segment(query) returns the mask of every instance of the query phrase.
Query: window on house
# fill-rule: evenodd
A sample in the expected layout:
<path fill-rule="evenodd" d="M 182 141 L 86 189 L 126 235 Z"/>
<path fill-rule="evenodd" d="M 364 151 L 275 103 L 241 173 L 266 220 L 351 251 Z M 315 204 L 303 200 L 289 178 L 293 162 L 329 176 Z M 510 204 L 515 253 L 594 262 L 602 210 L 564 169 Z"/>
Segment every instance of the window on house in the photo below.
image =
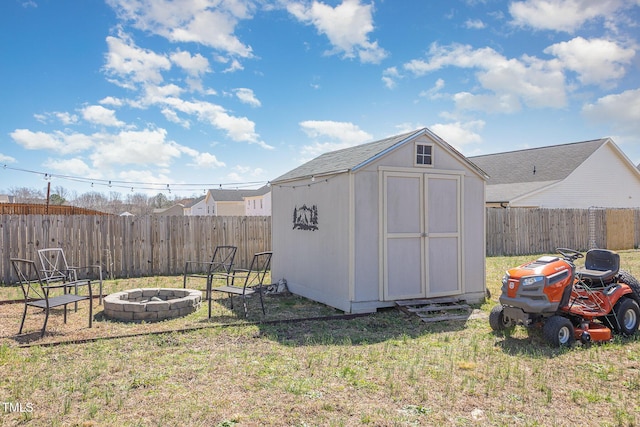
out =
<path fill-rule="evenodd" d="M 420 165 L 429 166 L 433 165 L 433 146 L 430 144 L 416 144 L 416 165 Z"/>

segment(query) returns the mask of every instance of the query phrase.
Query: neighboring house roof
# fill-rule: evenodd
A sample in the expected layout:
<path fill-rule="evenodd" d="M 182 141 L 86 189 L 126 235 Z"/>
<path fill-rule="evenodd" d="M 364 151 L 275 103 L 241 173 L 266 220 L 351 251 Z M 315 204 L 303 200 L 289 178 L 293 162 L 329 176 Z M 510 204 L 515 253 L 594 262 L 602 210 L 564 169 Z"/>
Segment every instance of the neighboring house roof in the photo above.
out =
<path fill-rule="evenodd" d="M 185 205 L 184 207 L 188 209 L 194 206 L 205 199 L 206 196 L 202 196 L 193 200 L 192 200 L 186 204 Z"/>
<path fill-rule="evenodd" d="M 478 167 L 447 143 L 428 129 L 421 129 L 380 140 L 344 149 L 326 153 L 276 178 L 274 182 L 286 181 L 354 171 L 372 162 L 401 145 L 413 140 L 419 136 L 426 135 L 431 139 L 441 144 L 443 148 L 458 156 L 480 175 L 486 178 L 486 174 Z"/>
<path fill-rule="evenodd" d="M 10 195 L 0 194 L 0 203 L 14 203 L 15 201 L 15 196 Z"/>
<path fill-rule="evenodd" d="M 171 206 L 167 208 L 155 208 L 153 211 L 154 214 L 175 213 L 173 212 L 182 214 L 183 208 L 184 210 L 184 205 L 179 203 Z"/>
<path fill-rule="evenodd" d="M 211 196 L 215 201 L 224 202 L 224 201 L 231 202 L 236 201 L 242 202 L 245 197 L 249 197 L 260 196 L 266 194 L 270 191 L 269 187 L 265 185 L 257 189 L 212 189 L 208 191 Z"/>
<path fill-rule="evenodd" d="M 471 157 L 469 159 L 476 164 L 489 175 L 486 191 L 486 202 L 508 202 L 513 199 L 551 185 L 565 179 L 598 149 L 607 142 L 612 142 L 609 138 L 558 145 Z"/>

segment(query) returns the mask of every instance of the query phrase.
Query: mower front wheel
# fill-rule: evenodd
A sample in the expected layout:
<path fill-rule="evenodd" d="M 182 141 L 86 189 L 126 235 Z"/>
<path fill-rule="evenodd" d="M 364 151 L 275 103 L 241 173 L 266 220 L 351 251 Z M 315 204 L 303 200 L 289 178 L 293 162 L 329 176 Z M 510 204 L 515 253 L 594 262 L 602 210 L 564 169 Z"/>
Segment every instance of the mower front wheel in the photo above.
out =
<path fill-rule="evenodd" d="M 546 341 L 553 347 L 569 347 L 574 343 L 575 339 L 574 335 L 575 331 L 571 322 L 568 318 L 561 316 L 552 316 L 544 323 L 543 334 Z"/>
<path fill-rule="evenodd" d="M 619 328 L 615 328 L 623 334 L 629 336 L 634 334 L 638 330 L 640 319 L 640 308 L 635 300 L 628 298 L 624 298 L 616 304 L 616 307 L 614 308 Z"/>
<path fill-rule="evenodd" d="M 504 310 L 502 304 L 497 304 L 499 305 L 494 306 L 491 311 L 489 315 L 489 323 L 492 330 L 500 332 L 508 329 L 514 326 L 511 322 L 505 320 L 504 315 Z"/>

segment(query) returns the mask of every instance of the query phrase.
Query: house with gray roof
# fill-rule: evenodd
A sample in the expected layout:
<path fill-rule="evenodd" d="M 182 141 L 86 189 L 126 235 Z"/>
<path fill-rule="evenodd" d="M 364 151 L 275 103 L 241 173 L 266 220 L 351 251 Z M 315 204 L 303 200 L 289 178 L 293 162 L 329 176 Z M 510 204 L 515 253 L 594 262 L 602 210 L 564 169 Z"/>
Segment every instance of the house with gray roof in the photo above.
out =
<path fill-rule="evenodd" d="M 211 189 L 207 191 L 206 195 L 196 200 L 192 205 L 185 208 L 185 215 L 226 216 L 251 216 L 260 215 L 269 216 L 271 213 L 271 198 L 269 186 L 265 185 L 257 189 Z"/>
<path fill-rule="evenodd" d="M 489 175 L 486 191 L 487 206 L 492 207 L 578 208 L 601 207 L 612 208 L 640 208 L 640 171 L 610 138 L 594 140 L 471 157 L 469 159 Z"/>
<path fill-rule="evenodd" d="M 207 207 L 205 200 L 206 196 L 201 196 L 186 203 L 184 207 L 184 216 L 203 216 L 207 215 Z"/>
<path fill-rule="evenodd" d="M 447 297 L 475 302 L 482 300 L 485 294 L 485 173 L 429 129 L 425 128 L 365 144 L 324 154 L 284 174 L 271 182 L 272 204 L 272 282 L 284 279 L 292 292 L 350 313 L 371 312 L 383 307 L 390 307 L 400 300 L 424 299 Z"/>

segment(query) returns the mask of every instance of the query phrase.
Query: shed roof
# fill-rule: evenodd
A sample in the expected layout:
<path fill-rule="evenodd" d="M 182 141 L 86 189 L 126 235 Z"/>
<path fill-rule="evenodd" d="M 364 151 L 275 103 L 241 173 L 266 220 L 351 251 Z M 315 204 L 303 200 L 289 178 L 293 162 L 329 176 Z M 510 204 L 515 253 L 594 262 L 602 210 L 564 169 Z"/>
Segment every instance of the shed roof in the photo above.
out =
<path fill-rule="evenodd" d="M 576 169 L 604 144 L 610 141 L 609 137 L 594 140 L 522 150 L 470 157 L 471 161 L 488 173 L 489 179 L 487 183 L 486 196 L 487 202 L 506 202 L 520 196 L 548 186 L 563 180 Z"/>
<path fill-rule="evenodd" d="M 316 158 L 276 178 L 273 182 L 279 182 L 347 172 L 354 171 L 379 158 L 388 152 L 422 135 L 426 135 L 444 148 L 460 158 L 479 174 L 486 178 L 486 174 L 476 165 L 470 161 L 446 142 L 426 128 L 420 129 L 368 143 L 323 154 Z"/>

